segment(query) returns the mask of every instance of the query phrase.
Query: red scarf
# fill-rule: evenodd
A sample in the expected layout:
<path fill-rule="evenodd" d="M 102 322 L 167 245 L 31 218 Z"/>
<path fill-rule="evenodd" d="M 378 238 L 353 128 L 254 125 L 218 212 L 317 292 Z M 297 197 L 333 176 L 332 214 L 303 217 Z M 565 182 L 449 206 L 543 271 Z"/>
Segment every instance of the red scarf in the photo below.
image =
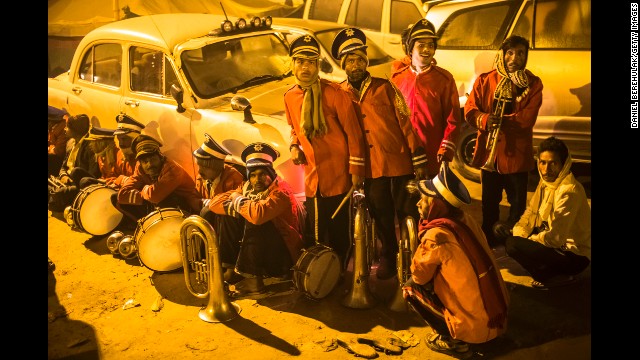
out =
<path fill-rule="evenodd" d="M 438 218 L 420 226 L 420 239 L 423 232 L 431 228 L 438 227 L 444 228 L 453 233 L 465 254 L 468 258 L 478 278 L 480 292 L 484 307 L 489 317 L 488 328 L 503 328 L 505 322 L 507 317 L 507 306 L 506 301 L 503 295 L 500 279 L 499 270 L 494 267 L 490 256 L 484 249 L 478 241 L 469 227 L 465 224 L 455 220 L 447 218 Z"/>

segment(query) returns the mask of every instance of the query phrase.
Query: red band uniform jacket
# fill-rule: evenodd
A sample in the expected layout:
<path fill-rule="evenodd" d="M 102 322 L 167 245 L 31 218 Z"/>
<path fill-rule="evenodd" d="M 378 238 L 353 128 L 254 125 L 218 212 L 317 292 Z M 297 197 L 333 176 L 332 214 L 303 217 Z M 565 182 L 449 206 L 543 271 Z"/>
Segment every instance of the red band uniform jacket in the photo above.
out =
<path fill-rule="evenodd" d="M 439 167 L 436 154 L 441 153 L 449 161 L 453 160 L 456 150 L 455 146 L 460 130 L 460 126 L 462 122 L 458 92 L 455 81 L 451 73 L 433 63 L 427 71 L 417 74 L 410 68 L 411 60 L 409 56 L 405 56 L 404 58 L 394 61 L 391 79 L 401 91 L 411 112 L 411 122 L 424 145 L 427 156 L 427 173 L 432 176 L 438 173 Z"/>
<path fill-rule="evenodd" d="M 365 178 L 393 177 L 414 174 L 414 167 L 425 164 L 426 158 L 422 143 L 410 121 L 408 113 L 404 114 L 395 104 L 396 98 L 395 90 L 389 80 L 369 76 L 363 83 L 362 93 L 356 89 L 346 80 L 340 84 L 343 90 L 350 94 L 351 98 L 357 105 L 356 109 L 365 135 L 366 145 Z M 406 106 L 402 94 L 399 94 L 402 106 Z"/>
<path fill-rule="evenodd" d="M 129 176 L 133 175 L 136 165 L 136 159 L 132 156 L 131 158 L 127 159 L 121 149 L 118 150 L 116 157 L 116 164 L 114 170 L 114 175 L 111 177 L 106 179 L 106 184 L 119 189 Z"/>
<path fill-rule="evenodd" d="M 532 74 L 529 70 L 525 70 L 528 77 L 529 89 L 528 93 L 520 102 L 516 101 L 516 86 L 512 83 L 513 95 L 512 107 L 513 112 L 504 114 L 502 124 L 496 140 L 496 152 L 495 166 L 499 174 L 508 174 L 531 171 L 535 166 L 535 160 L 533 156 L 532 133 L 542 101 L 542 93 L 543 85 L 539 77 Z M 481 74 L 476 80 L 464 107 L 465 121 L 478 130 L 478 137 L 473 157 L 472 166 L 479 168 L 484 165 L 491 149 L 485 149 L 489 133 L 487 129 L 487 120 L 493 109 L 494 97 L 494 91 L 501 77 L 495 69 L 489 72 Z"/>
<path fill-rule="evenodd" d="M 201 199 L 200 195 L 196 190 L 194 181 L 188 173 L 178 164 L 174 161 L 165 157 L 160 174 L 157 181 L 153 182 L 150 176 L 144 173 L 139 163 L 137 163 L 134 174 L 125 181 L 118 193 L 118 203 L 123 204 L 142 205 L 144 199 L 153 204 L 158 204 L 171 194 L 175 192 L 176 195 L 182 197 L 189 205 L 191 209 L 184 209 L 197 214 L 200 210 Z"/>
<path fill-rule="evenodd" d="M 223 170 L 217 179 L 212 182 L 207 181 L 198 175 L 196 179 L 196 189 L 201 196 L 203 200 L 212 199 L 215 195 L 232 190 L 236 189 L 243 184 L 244 180 L 243 176 L 237 169 L 230 165 L 224 164 Z"/>
<path fill-rule="evenodd" d="M 305 167 L 305 195 L 310 198 L 319 195 L 323 197 L 335 196 L 348 192 L 351 187 L 351 174 L 365 177 L 365 141 L 354 106 L 348 94 L 341 89 L 339 85 L 323 79 L 319 79 L 322 93 L 322 107 L 327 127 L 327 133 L 321 136 L 316 136 L 310 141 L 303 133 L 301 129 L 301 111 L 304 95 L 304 90 L 296 84 L 284 94 L 286 119 L 292 128 L 290 145 L 301 145 L 307 161 Z"/>
<path fill-rule="evenodd" d="M 291 187 L 288 183 L 278 176 L 269 186 L 269 192 L 267 197 L 261 200 L 253 201 L 246 198 L 242 201 L 236 211 L 247 221 L 256 225 L 260 225 L 272 221 L 283 239 L 291 257 L 292 263 L 296 263 L 301 254 L 303 244 L 301 232 L 299 230 L 302 225 L 298 223 L 297 206 L 297 201 Z M 213 196 L 209 205 L 209 209 L 216 214 L 227 215 L 224 206 L 225 201 L 229 200 L 231 193 L 236 192 L 243 195 L 243 184 L 236 189 Z"/>

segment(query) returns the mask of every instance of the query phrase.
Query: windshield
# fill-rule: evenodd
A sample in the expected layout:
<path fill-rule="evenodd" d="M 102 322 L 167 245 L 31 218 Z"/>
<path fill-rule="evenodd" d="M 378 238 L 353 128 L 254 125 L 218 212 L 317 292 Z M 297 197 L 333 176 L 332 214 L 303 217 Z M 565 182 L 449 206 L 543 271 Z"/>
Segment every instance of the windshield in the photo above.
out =
<path fill-rule="evenodd" d="M 382 64 L 389 62 L 393 60 L 393 58 L 367 37 L 366 43 L 368 46 L 366 50 L 369 61 L 369 66 L 372 66 Z M 337 28 L 321 32 L 317 32 L 315 35 L 324 48 L 330 51 L 334 39 L 338 32 L 340 32 L 344 28 Z"/>
<path fill-rule="evenodd" d="M 181 54 L 181 59 L 186 76 L 196 94 L 202 98 L 209 98 L 236 91 L 241 88 L 276 79 L 289 75 L 290 71 L 290 61 L 287 46 L 273 34 L 260 35 L 226 40 L 208 45 L 202 48 L 186 51 Z M 256 77 L 259 81 L 253 81 Z"/>

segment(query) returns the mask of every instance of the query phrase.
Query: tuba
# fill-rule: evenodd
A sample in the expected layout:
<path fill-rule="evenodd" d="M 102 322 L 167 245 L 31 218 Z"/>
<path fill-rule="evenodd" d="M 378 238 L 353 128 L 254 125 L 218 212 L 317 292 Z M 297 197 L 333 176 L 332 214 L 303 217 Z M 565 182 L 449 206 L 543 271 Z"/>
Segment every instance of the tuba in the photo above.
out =
<path fill-rule="evenodd" d="M 206 308 L 202 308 L 199 313 L 200 319 L 207 322 L 224 322 L 234 319 L 241 311 L 239 305 L 229 301 L 223 286 L 223 274 L 219 254 L 218 239 L 212 226 L 208 221 L 197 215 L 192 215 L 183 220 L 180 230 L 181 255 L 186 285 L 189 291 L 198 298 L 210 297 Z M 207 290 L 201 293 L 195 291 L 191 279 L 192 272 L 194 273 L 196 284 L 200 285 L 204 284 L 208 286 Z M 203 255 L 203 248 L 206 252 Z"/>
<path fill-rule="evenodd" d="M 376 303 L 375 299 L 372 295 L 369 286 L 369 282 L 370 268 L 374 259 L 372 250 L 375 246 L 373 233 L 370 226 L 370 222 L 364 199 L 364 194 L 357 191 L 355 191 L 352 198 L 353 202 L 352 212 L 355 211 L 355 215 L 353 218 L 353 245 L 355 249 L 354 255 L 353 278 L 351 289 L 343 299 L 341 304 L 347 307 L 354 308 L 365 309 L 374 307 Z"/>
<path fill-rule="evenodd" d="M 489 150 L 489 155 L 485 163 L 481 168 L 481 169 L 489 171 L 496 171 L 495 166 L 496 148 L 498 135 L 501 128 L 505 105 L 507 100 L 502 98 L 498 98 L 496 104 L 493 114 L 500 116 L 500 121 L 498 126 L 490 131 L 487 141 L 486 146 L 486 150 Z"/>
<path fill-rule="evenodd" d="M 399 250 L 397 256 L 397 272 L 399 285 L 395 295 L 390 304 L 389 309 L 393 311 L 402 312 L 406 312 L 408 309 L 406 302 L 403 296 L 402 288 L 404 285 L 411 277 L 410 267 L 413 255 L 417 249 L 418 243 L 417 229 L 415 221 L 413 217 L 407 216 L 402 223 L 400 229 Z"/>

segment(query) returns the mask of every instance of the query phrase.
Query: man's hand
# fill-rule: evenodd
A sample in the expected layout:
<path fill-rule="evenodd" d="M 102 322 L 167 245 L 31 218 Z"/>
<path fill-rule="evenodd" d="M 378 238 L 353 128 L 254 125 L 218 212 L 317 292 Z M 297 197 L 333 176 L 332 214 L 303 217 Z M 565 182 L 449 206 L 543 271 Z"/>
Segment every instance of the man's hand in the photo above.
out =
<path fill-rule="evenodd" d="M 427 170 L 425 166 L 420 166 L 422 167 L 414 168 L 414 171 L 416 180 L 426 180 L 427 178 Z"/>
<path fill-rule="evenodd" d="M 291 153 L 291 158 L 294 164 L 297 165 L 307 165 L 307 162 L 306 157 L 304 153 L 298 145 L 293 145 L 290 147 Z"/>
<path fill-rule="evenodd" d="M 499 116 L 491 114 L 488 116 L 487 123 L 487 129 L 488 131 L 496 129 L 500 124 L 501 120 L 500 116 Z"/>

